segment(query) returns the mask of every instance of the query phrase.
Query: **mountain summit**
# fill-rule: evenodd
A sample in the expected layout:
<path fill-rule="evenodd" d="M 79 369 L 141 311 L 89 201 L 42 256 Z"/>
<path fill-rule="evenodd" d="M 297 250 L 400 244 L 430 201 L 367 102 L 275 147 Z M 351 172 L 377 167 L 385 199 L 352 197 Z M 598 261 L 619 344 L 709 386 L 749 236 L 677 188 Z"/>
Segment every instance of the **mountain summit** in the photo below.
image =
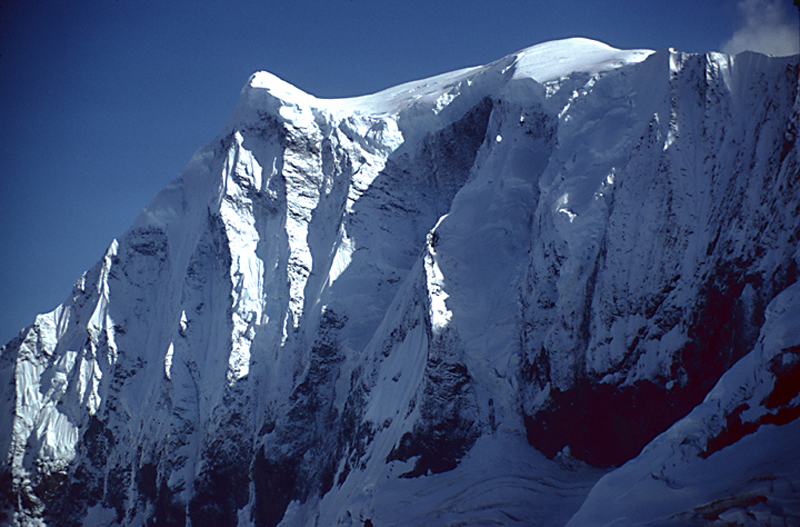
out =
<path fill-rule="evenodd" d="M 362 526 L 445 525 L 760 525 L 800 521 L 800 283 L 800 177 L 798 57 L 615 49 L 583 38 L 536 45 L 485 66 L 469 68 L 351 99 L 321 100 L 264 71 L 251 76 L 223 133 L 196 153 L 184 172 L 153 200 L 55 310 L 43 315 L 0 351 L 0 517 L 14 525 Z"/>

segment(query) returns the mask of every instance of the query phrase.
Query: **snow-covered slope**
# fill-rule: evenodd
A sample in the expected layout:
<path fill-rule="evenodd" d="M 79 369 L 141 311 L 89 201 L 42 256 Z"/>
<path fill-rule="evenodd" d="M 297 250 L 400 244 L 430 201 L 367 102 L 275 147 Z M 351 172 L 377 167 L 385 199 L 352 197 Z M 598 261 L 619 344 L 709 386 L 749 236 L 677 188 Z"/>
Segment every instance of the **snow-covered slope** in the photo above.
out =
<path fill-rule="evenodd" d="M 716 522 L 720 525 L 789 525 L 798 524 L 800 507 L 800 452 L 797 447 L 800 436 L 800 342 L 800 283 L 795 283 L 779 294 L 768 306 L 760 336 L 754 349 L 727 371 L 701 404 L 654 441 L 636 458 L 599 481 L 580 510 L 568 525 L 608 526 L 621 517 L 627 525 L 703 525 Z"/>
<path fill-rule="evenodd" d="M 582 38 L 537 45 L 491 64 L 409 83 L 367 97 L 320 100 L 263 71 L 252 76 L 222 134 L 197 153 L 181 176 L 153 200 L 58 309 L 43 315 L 0 353 L 0 498 L 7 521 L 23 525 L 561 525 L 634 520 L 640 524 L 742 518 L 797 519 L 798 459 L 790 452 L 797 430 L 797 268 L 800 258 L 800 151 L 795 142 L 798 119 L 798 58 L 617 50 Z M 630 492 L 648 496 L 631 504 Z"/>

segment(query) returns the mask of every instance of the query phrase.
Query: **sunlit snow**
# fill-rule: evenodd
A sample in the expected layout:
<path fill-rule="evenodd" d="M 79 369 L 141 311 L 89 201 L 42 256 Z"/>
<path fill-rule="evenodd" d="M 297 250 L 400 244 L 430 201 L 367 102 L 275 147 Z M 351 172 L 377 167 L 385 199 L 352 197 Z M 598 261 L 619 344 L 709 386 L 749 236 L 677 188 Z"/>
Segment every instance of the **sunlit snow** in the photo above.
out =
<path fill-rule="evenodd" d="M 688 55 L 672 50 L 618 50 L 588 39 L 575 38 L 535 45 L 494 62 L 407 83 L 365 97 L 319 99 L 264 71 L 251 76 L 224 131 L 196 154 L 180 177 L 159 194 L 76 285 L 65 304 L 42 316 L 2 353 L 4 447 L 19 503 L 41 503 L 42 474 L 90 474 L 81 482 L 98 500 L 77 503 L 76 521 L 112 524 L 117 511 L 131 526 L 161 520 L 160 515 L 229 514 L 222 523 L 283 525 L 553 525 L 679 524 L 734 492 L 757 492 L 772 500 L 762 481 L 775 481 L 775 499 L 787 504 L 797 483 L 796 424 L 765 424 L 738 442 L 702 458 L 736 408 L 750 424 L 779 411 L 764 404 L 777 381 L 775 364 L 794 367 L 799 286 L 784 287 L 800 258 L 795 250 L 797 149 L 794 136 L 797 60 L 724 54 Z M 736 304 L 751 333 L 735 336 L 752 344 L 688 414 L 613 472 L 577 460 L 593 448 L 561 443 L 546 457 L 532 447 L 524 422 L 584 382 L 593 396 L 644 385 L 679 393 L 696 364 L 685 358 L 727 303 Z M 36 523 L 55 497 L 43 505 L 26 505 L 19 518 Z M 602 418 L 552 423 L 577 430 Z M 736 521 L 749 515 L 725 509 L 719 516 Z M 751 513 L 772 519 L 761 500 Z M 793 466 L 780 470 L 781 455 Z"/>

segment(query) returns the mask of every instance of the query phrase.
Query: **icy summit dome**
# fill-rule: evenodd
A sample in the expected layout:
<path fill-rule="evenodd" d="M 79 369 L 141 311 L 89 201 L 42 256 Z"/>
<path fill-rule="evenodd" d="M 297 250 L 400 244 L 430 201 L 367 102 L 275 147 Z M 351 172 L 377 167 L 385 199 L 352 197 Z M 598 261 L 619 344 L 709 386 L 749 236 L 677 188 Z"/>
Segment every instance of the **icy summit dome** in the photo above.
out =
<path fill-rule="evenodd" d="M 540 83 L 559 79 L 573 72 L 596 73 L 643 61 L 655 51 L 642 49 L 634 50 L 620 50 L 600 42 L 584 38 L 569 38 L 535 45 L 514 54 L 516 58 L 514 78 L 530 77 Z"/>

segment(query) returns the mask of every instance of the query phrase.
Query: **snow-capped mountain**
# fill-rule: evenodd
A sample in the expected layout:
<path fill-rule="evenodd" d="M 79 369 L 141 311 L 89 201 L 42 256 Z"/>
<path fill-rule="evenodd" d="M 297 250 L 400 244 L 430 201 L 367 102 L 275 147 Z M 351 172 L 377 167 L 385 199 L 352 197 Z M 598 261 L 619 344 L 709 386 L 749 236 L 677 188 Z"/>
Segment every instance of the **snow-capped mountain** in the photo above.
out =
<path fill-rule="evenodd" d="M 198 151 L 182 175 L 156 197 L 55 311 L 41 315 L 0 353 L 0 519 L 13 525 L 284 525 L 594 525 L 791 524 L 800 520 L 800 291 L 796 282 L 800 260 L 799 58 L 614 49 L 595 41 L 571 39 L 537 45 L 490 64 L 409 83 L 366 97 L 320 100 L 263 71 L 252 75 L 231 118 L 218 138 Z"/>

